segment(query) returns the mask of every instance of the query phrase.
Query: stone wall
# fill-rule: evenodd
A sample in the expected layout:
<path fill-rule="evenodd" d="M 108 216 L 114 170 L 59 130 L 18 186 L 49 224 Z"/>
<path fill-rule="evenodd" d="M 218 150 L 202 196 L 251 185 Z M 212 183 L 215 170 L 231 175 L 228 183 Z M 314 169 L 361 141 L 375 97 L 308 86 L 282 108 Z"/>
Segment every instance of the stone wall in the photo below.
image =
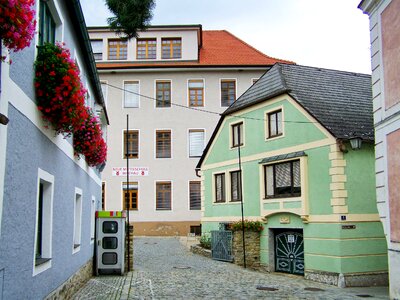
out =
<path fill-rule="evenodd" d="M 211 255 L 211 250 L 207 249 L 204 248 L 199 245 L 192 245 L 190 248 L 190 249 L 192 253 L 204 256 L 209 258 L 213 257 Z"/>
<path fill-rule="evenodd" d="M 130 229 L 127 229 L 125 240 L 125 272 L 132 271 L 133 271 L 133 246 L 134 230 L 133 223 L 130 223 L 129 228 Z M 128 252 L 130 255 L 129 254 L 130 258 L 128 261 Z M 129 245 L 128 242 L 128 233 L 129 235 Z M 129 264 L 130 262 L 130 269 L 128 269 Z"/>
<path fill-rule="evenodd" d="M 259 270 L 260 268 L 260 233 L 251 231 L 245 231 L 245 243 L 246 263 L 246 267 L 249 268 Z M 244 266 L 243 244 L 243 240 L 242 231 L 234 231 L 233 236 L 232 253 L 234 257 L 234 263 L 241 266 Z"/>
<path fill-rule="evenodd" d="M 46 297 L 45 298 L 46 300 L 65 299 L 71 299 L 74 294 L 92 277 L 93 273 L 93 259 L 89 260 L 82 268 L 67 280 L 60 286 Z"/>

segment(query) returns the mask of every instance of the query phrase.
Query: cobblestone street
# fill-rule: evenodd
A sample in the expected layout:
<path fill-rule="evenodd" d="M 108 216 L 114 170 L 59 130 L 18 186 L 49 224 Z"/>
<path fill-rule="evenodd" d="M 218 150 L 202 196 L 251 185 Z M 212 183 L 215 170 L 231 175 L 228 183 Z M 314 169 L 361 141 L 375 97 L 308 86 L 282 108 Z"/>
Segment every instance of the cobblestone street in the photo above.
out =
<path fill-rule="evenodd" d="M 363 298 L 376 299 L 388 299 L 388 289 L 384 287 L 362 288 L 348 288 L 342 289 L 332 286 L 305 280 L 301 277 L 282 274 L 267 274 L 245 269 L 230 263 L 217 261 L 193 254 L 188 249 L 178 238 L 134 238 L 134 271 L 129 273 L 125 276 L 104 276 L 94 277 L 75 295 L 73 299 L 359 299 Z"/>

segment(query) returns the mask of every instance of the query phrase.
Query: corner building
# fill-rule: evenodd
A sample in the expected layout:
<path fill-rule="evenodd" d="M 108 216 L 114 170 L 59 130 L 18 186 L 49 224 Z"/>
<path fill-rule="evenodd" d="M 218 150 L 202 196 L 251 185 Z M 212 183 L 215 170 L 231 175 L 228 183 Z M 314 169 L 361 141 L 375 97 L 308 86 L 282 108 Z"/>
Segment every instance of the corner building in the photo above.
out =
<path fill-rule="evenodd" d="M 151 26 L 145 31 L 139 33 L 137 38 L 126 42 L 107 27 L 90 27 L 89 33 L 106 101 L 111 126 L 108 132 L 108 161 L 103 173 L 104 210 L 117 210 L 128 209 L 136 235 L 185 235 L 189 233 L 200 233 L 201 202 L 200 198 L 200 178 L 196 176 L 195 167 L 218 120 L 219 114 L 232 104 L 235 99 L 249 88 L 260 76 L 276 62 L 293 63 L 288 61 L 272 58 L 262 53 L 225 30 L 215 31 L 203 31 L 201 25 L 180 25 L 176 26 Z M 126 183 L 126 163 L 125 154 L 130 156 L 130 167 L 129 192 Z M 126 133 L 126 118 L 129 114 L 129 129 Z"/>

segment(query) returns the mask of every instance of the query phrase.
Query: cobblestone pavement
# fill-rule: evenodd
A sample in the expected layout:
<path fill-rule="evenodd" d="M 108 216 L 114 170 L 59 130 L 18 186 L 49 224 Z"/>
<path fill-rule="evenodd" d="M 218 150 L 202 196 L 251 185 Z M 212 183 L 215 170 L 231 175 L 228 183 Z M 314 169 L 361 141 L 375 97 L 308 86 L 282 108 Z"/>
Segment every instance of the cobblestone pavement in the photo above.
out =
<path fill-rule="evenodd" d="M 242 268 L 233 264 L 209 259 L 189 252 L 186 246 L 179 242 L 179 238 L 156 238 L 145 237 L 134 239 L 134 271 L 130 272 L 124 276 L 101 276 L 92 278 L 72 299 L 195 299 L 330 299 L 388 299 L 388 289 L 380 287 L 364 288 L 347 288 L 343 289 L 306 280 L 301 277 L 282 274 L 267 274 Z M 271 290 L 261 290 L 256 288 L 266 288 Z"/>

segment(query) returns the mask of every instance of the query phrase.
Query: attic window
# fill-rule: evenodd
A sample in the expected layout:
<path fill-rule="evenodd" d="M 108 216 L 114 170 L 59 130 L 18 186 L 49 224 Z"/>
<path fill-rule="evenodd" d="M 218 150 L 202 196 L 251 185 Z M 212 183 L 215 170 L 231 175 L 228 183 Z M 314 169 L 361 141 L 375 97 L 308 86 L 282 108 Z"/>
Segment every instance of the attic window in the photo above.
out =
<path fill-rule="evenodd" d="M 176 59 L 181 58 L 182 48 L 181 46 L 182 44 L 181 38 L 163 38 L 162 41 L 162 58 L 165 59 Z"/>

